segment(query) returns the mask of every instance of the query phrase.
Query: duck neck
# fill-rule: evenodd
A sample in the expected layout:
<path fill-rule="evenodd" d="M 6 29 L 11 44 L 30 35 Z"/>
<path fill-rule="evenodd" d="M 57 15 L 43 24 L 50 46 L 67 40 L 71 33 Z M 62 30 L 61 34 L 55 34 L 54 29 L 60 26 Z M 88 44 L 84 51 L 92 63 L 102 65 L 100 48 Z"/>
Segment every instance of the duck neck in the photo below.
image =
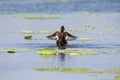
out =
<path fill-rule="evenodd" d="M 61 33 L 65 32 L 64 31 L 64 29 L 61 29 Z"/>
<path fill-rule="evenodd" d="M 61 33 L 63 33 L 65 29 L 64 30 L 64 26 L 62 26 L 60 30 L 61 30 Z"/>

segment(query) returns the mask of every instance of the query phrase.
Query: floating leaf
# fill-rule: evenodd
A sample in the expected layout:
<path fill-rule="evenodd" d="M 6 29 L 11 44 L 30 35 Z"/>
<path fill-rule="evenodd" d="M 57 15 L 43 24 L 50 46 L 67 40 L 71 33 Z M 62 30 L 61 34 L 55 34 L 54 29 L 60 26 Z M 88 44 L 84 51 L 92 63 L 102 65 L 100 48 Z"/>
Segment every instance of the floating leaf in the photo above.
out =
<path fill-rule="evenodd" d="M 23 29 L 22 34 L 32 34 L 34 32 L 29 30 L 28 30 L 24 30 Z"/>
<path fill-rule="evenodd" d="M 30 40 L 32 39 L 32 36 L 30 35 L 28 35 L 23 37 L 25 38 L 23 39 Z"/>
<path fill-rule="evenodd" d="M 44 34 L 49 34 L 51 32 L 47 30 L 42 30 L 44 31 L 40 31 L 37 33 Z"/>
<path fill-rule="evenodd" d="M 39 55 L 55 55 L 57 53 L 53 50 L 48 48 L 44 48 L 44 49 L 38 51 Z"/>
<path fill-rule="evenodd" d="M 12 49 L 7 51 L 9 53 L 16 53 L 16 50 Z"/>
<path fill-rule="evenodd" d="M 81 41 L 91 41 L 91 39 L 89 38 L 80 38 Z"/>
<path fill-rule="evenodd" d="M 83 11 L 85 12 L 81 12 L 85 15 L 89 15 L 91 13 L 87 11 Z"/>

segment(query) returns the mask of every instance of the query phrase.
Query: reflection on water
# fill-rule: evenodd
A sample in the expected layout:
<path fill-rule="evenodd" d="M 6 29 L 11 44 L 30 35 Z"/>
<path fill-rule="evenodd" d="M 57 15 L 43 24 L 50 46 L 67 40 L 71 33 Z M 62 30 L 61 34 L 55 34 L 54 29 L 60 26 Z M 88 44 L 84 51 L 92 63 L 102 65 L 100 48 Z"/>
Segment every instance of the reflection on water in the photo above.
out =
<path fill-rule="evenodd" d="M 59 61 L 64 61 L 68 60 L 69 56 L 68 54 L 64 53 L 58 53 L 57 58 Z"/>

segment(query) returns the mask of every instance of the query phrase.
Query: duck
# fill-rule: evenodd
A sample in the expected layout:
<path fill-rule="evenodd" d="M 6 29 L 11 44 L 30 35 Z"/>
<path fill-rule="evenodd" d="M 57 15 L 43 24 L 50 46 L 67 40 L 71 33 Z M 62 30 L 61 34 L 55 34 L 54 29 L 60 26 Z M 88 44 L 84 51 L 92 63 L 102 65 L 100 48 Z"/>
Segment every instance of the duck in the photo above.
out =
<path fill-rule="evenodd" d="M 60 31 L 57 31 L 52 34 L 53 35 L 48 35 L 47 38 L 51 40 L 56 40 L 56 44 L 59 49 L 65 49 L 68 43 L 68 41 L 71 41 L 76 40 L 77 37 L 73 35 L 68 32 L 65 32 L 65 27 L 63 26 L 61 26 Z"/>

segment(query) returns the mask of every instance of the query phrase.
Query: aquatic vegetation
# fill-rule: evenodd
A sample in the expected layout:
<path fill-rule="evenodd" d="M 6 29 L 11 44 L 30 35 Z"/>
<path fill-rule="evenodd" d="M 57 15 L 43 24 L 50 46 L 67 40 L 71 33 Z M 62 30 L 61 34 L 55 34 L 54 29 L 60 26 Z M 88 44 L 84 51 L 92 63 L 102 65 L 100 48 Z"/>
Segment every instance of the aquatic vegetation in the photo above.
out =
<path fill-rule="evenodd" d="M 23 37 L 25 38 L 23 39 L 30 40 L 32 39 L 32 36 L 30 35 L 28 35 Z"/>
<path fill-rule="evenodd" d="M 35 49 L 21 48 L 0 48 L 0 52 L 7 52 L 8 54 L 8 51 L 12 53 L 13 52 L 14 54 L 14 51 L 18 52 L 35 52 L 36 53 L 37 52 L 42 58 L 42 55 L 47 55 L 45 56 L 50 55 L 56 55 L 60 53 L 64 53 L 71 56 L 78 56 L 93 55 L 108 54 L 110 55 L 114 54 L 113 55 L 120 55 L 120 54 L 119 54 L 120 50 L 114 50 L 106 49 L 102 50 L 98 49 L 87 49 L 73 48 L 67 48 L 62 50 L 55 48 L 57 49 L 44 48 L 40 50 Z M 12 49 L 13 51 L 11 51 Z"/>
<path fill-rule="evenodd" d="M 107 73 L 113 73 L 120 74 L 120 69 L 112 69 L 110 70 L 105 70 L 102 72 Z"/>
<path fill-rule="evenodd" d="M 116 75 L 115 80 L 120 80 L 120 75 L 118 76 L 117 77 Z"/>
<path fill-rule="evenodd" d="M 92 55 L 96 55 L 97 53 L 95 51 L 91 50 L 79 50 L 78 52 L 74 53 L 69 53 L 70 56 L 79 56 Z"/>
<path fill-rule="evenodd" d="M 40 34 L 49 34 L 51 32 L 48 30 L 43 30 L 38 32 Z"/>
<path fill-rule="evenodd" d="M 81 53 L 71 53 L 68 55 L 73 56 L 83 56 L 83 54 Z"/>
<path fill-rule="evenodd" d="M 40 55 L 42 54 L 38 55 L 42 58 L 45 58 L 46 59 L 51 57 L 55 55 Z"/>
<path fill-rule="evenodd" d="M 120 69 L 104 70 L 93 70 L 86 68 L 34 68 L 34 70 L 39 71 L 47 71 L 60 72 L 64 72 L 77 73 L 91 73 L 102 74 L 103 73 L 110 74 L 114 73 L 112 74 L 120 74 Z M 119 77 L 118 76 L 118 78 L 119 78 Z"/>
<path fill-rule="evenodd" d="M 11 49 L 6 52 L 10 53 L 16 53 L 16 50 L 12 49 Z"/>
<path fill-rule="evenodd" d="M 80 38 L 81 41 L 91 41 L 91 39 L 86 37 L 84 38 Z"/>
<path fill-rule="evenodd" d="M 49 48 L 45 48 L 43 49 L 38 51 L 38 54 L 41 55 L 56 55 L 56 52 L 53 50 Z"/>
<path fill-rule="evenodd" d="M 64 72 L 77 73 L 88 73 L 92 71 L 90 69 L 82 68 L 34 68 L 34 70 L 39 71 L 47 71 L 60 72 Z"/>
<path fill-rule="evenodd" d="M 24 30 L 19 33 L 26 34 L 48 34 L 54 32 L 52 31 L 47 30 L 35 31 L 28 30 Z"/>
<path fill-rule="evenodd" d="M 17 53 L 17 50 L 12 48 L 0 48 L 0 52 L 4 52 L 11 53 Z"/>
<path fill-rule="evenodd" d="M 33 20 L 46 20 L 55 19 L 59 19 L 63 17 L 62 15 L 42 15 L 44 14 L 39 15 L 27 14 L 13 14 L 12 16 L 16 18 L 23 18 Z"/>
<path fill-rule="evenodd" d="M 90 55 L 94 55 L 107 54 L 114 54 L 112 55 L 116 54 L 119 54 L 119 50 L 115 50 L 105 49 L 104 50 L 98 49 L 88 49 L 74 48 L 68 48 L 61 50 L 60 50 L 56 48 L 56 50 L 55 48 L 56 53 L 65 53 L 71 56 L 81 56 Z"/>
<path fill-rule="evenodd" d="M 0 48 L 0 52 L 15 53 L 22 52 L 36 52 L 38 50 L 33 49 L 21 48 Z"/>
<path fill-rule="evenodd" d="M 32 34 L 34 32 L 29 30 L 28 30 L 24 30 L 20 33 L 25 34 Z"/>
<path fill-rule="evenodd" d="M 91 12 L 85 11 L 83 12 L 82 13 L 82 14 L 87 15 L 91 14 L 89 13 Z"/>
<path fill-rule="evenodd" d="M 70 55 L 71 56 L 79 56 L 90 55 L 94 55 L 98 54 L 95 50 L 91 49 L 86 49 L 72 48 L 66 48 L 68 49 L 58 50 L 60 49 L 56 49 L 54 50 L 58 53 L 65 53 Z"/>

